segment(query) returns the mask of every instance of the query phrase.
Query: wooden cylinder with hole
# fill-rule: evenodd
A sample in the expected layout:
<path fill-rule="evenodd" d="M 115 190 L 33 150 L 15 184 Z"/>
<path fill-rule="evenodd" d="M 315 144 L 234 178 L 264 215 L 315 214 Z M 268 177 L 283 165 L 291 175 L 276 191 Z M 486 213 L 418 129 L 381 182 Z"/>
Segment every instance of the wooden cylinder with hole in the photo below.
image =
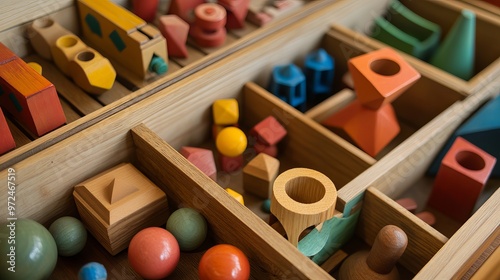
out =
<path fill-rule="evenodd" d="M 304 168 L 294 168 L 284 172 L 277 177 L 274 183 L 271 200 L 271 213 L 279 220 L 286 232 L 288 239 L 294 246 L 298 246 L 299 237 L 302 232 L 309 227 L 317 225 L 333 217 L 334 213 L 337 196 L 337 191 L 332 181 L 325 175 L 315 170 Z"/>
<path fill-rule="evenodd" d="M 61 37 L 57 39 L 55 44 L 52 48 L 52 54 L 53 60 L 60 70 L 67 75 L 69 75 L 69 62 L 73 60 L 77 54 L 83 51 L 87 48 L 86 44 L 82 42 L 80 38 L 73 34 L 68 34 Z"/>
<path fill-rule="evenodd" d="M 58 38 L 62 37 L 62 36 L 71 34 L 71 32 L 66 29 L 56 22 L 49 18 L 41 18 L 33 21 L 28 27 L 28 36 L 30 40 L 32 46 L 37 53 L 42 57 L 48 60 L 52 60 L 52 54 L 51 50 Z"/>

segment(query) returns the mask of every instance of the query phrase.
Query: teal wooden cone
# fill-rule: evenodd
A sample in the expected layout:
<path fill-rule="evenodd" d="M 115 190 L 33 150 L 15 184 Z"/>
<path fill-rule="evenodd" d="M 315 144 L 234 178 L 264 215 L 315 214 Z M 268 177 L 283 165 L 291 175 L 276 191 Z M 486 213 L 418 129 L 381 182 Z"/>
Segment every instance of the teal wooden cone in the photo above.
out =
<path fill-rule="evenodd" d="M 469 80 L 474 74 L 475 46 L 475 14 L 471 11 L 467 10 L 463 10 L 459 18 L 455 22 L 453 26 L 429 63 L 444 70 L 464 80 Z"/>

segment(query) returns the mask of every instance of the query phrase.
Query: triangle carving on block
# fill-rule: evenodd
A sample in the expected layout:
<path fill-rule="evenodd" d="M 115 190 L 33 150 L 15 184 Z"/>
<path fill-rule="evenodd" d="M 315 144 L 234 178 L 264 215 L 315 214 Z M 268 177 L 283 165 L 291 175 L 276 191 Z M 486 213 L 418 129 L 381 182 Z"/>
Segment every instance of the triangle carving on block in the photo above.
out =
<path fill-rule="evenodd" d="M 107 187 L 107 191 L 109 195 L 109 204 L 113 204 L 117 202 L 135 192 L 139 190 L 135 187 L 128 184 L 123 180 L 121 179 L 113 178 L 113 179 Z"/>

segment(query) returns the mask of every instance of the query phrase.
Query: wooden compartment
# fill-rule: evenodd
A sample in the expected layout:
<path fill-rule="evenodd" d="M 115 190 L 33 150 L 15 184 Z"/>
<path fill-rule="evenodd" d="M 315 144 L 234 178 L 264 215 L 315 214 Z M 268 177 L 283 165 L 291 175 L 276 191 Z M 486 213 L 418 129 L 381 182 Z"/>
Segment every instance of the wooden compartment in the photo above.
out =
<path fill-rule="evenodd" d="M 111 61 L 118 75 L 113 88 L 97 96 L 87 93 L 80 88 L 68 77 L 58 69 L 52 61 L 48 61 L 33 52 L 26 29 L 32 21 L 41 18 L 49 17 L 80 37 L 79 21 L 75 1 L 50 1 L 42 3 L 26 3 L 29 1 L 11 1 L 6 6 L 5 14 L 23 14 L 23 17 L 7 16 L 0 22 L 0 41 L 8 46 L 27 62 L 36 62 L 42 66 L 44 76 L 55 85 L 67 120 L 67 124 L 41 137 L 37 137 L 28 133 L 12 118 L 8 116 L 8 122 L 17 145 L 16 149 L 0 156 L 0 162 L 13 162 L 18 161 L 49 146 L 58 141 L 103 119 L 149 95 L 154 93 L 158 87 L 165 87 L 195 72 L 209 64 L 231 53 L 240 48 L 259 40 L 295 20 L 333 3 L 335 1 L 301 1 L 302 5 L 297 5 L 282 16 L 261 27 L 248 21 L 243 29 L 229 31 L 223 46 L 212 48 L 201 48 L 189 40 L 188 44 L 189 58 L 169 58 L 169 69 L 167 73 L 144 80 L 138 78 L 113 60 Z M 161 0 L 158 7 L 158 15 L 166 14 L 170 1 Z M 130 9 L 130 1 L 118 0 L 112 1 Z"/>
<path fill-rule="evenodd" d="M 474 76 L 470 80 L 466 81 L 459 78 L 410 55 L 402 53 L 408 61 L 422 73 L 432 73 L 436 78 L 450 82 L 449 87 L 472 93 L 483 87 L 487 86 L 491 82 L 499 75 L 499 63 L 500 51 L 490 42 L 500 40 L 498 36 L 500 28 L 500 18 L 494 15 L 476 7 L 459 1 L 410 1 L 402 0 L 401 3 L 415 13 L 432 22 L 438 24 L 441 28 L 441 41 L 448 32 L 460 13 L 464 9 L 468 9 L 472 11 L 476 14 L 476 44 Z M 354 36 L 359 41 L 377 48 L 387 45 L 368 36 L 375 18 L 385 13 L 387 7 L 381 5 L 379 9 L 372 12 L 367 20 L 345 26 L 356 32 Z"/>

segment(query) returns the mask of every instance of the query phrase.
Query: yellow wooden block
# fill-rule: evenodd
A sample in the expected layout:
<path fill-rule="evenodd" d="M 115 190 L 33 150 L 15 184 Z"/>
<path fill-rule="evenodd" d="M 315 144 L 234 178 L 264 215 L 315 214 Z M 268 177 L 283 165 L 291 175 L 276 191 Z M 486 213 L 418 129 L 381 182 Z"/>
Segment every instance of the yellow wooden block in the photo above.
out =
<path fill-rule="evenodd" d="M 230 188 L 226 188 L 226 190 L 228 193 L 229 194 L 234 198 L 240 203 L 243 205 L 244 205 L 244 201 L 243 196 L 239 193 Z"/>
<path fill-rule="evenodd" d="M 85 50 L 77 54 L 75 58 L 70 62 L 68 70 L 70 75 L 75 82 L 79 86 L 89 93 L 100 94 L 107 90 L 111 89 L 114 83 L 116 77 L 116 73 L 110 62 L 96 51 L 88 47 Z"/>
<path fill-rule="evenodd" d="M 81 40 L 80 38 L 73 34 L 67 34 L 57 39 L 54 46 L 52 48 L 52 55 L 54 62 L 62 72 L 69 76 L 70 75 L 69 68 L 69 63 L 74 59 L 77 54 L 85 50 L 88 47 Z"/>
<path fill-rule="evenodd" d="M 37 72 L 38 74 L 42 75 L 42 66 L 39 64 L 35 62 L 28 62 L 27 65 L 29 66 Z"/>
<path fill-rule="evenodd" d="M 235 99 L 218 99 L 213 104 L 213 115 L 214 123 L 218 125 L 232 125 L 238 123 L 239 115 L 238 101 Z"/>
<path fill-rule="evenodd" d="M 167 63 L 168 61 L 166 43 L 165 37 L 155 35 L 160 33 L 156 28 L 122 7 L 106 0 L 79 0 L 78 5 L 81 27 L 84 35 L 94 47 L 104 54 L 121 64 L 131 72 L 142 78 L 148 78 L 156 74 L 164 74 L 168 69 Z"/>

